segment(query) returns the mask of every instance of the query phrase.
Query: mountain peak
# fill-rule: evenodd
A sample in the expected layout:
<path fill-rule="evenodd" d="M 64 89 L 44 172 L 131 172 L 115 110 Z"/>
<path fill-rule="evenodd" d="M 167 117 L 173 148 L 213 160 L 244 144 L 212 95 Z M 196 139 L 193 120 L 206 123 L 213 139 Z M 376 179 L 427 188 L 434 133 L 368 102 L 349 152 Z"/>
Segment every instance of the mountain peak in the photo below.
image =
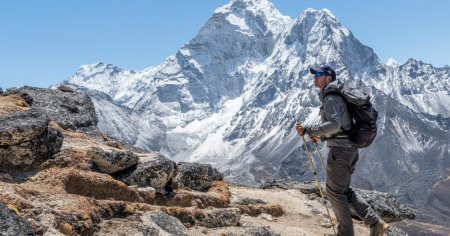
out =
<path fill-rule="evenodd" d="M 389 58 L 386 63 L 386 65 L 390 66 L 391 67 L 397 67 L 401 65 L 398 61 L 393 58 Z"/>
<path fill-rule="evenodd" d="M 239 26 L 243 26 L 245 21 L 255 21 L 252 19 L 267 21 L 267 27 L 273 32 L 278 32 L 288 23 L 293 20 L 288 16 L 283 15 L 275 8 L 273 4 L 266 0 L 232 0 L 227 4 L 215 10 L 214 14 L 218 14 L 225 15 L 227 20 L 231 23 Z"/>
<path fill-rule="evenodd" d="M 273 5 L 273 4 L 266 0 L 232 0 L 227 4 L 217 9 L 214 13 L 218 13 L 223 12 L 232 11 L 236 9 L 246 9 L 254 12 L 260 10 L 271 10 L 275 9 Z"/>

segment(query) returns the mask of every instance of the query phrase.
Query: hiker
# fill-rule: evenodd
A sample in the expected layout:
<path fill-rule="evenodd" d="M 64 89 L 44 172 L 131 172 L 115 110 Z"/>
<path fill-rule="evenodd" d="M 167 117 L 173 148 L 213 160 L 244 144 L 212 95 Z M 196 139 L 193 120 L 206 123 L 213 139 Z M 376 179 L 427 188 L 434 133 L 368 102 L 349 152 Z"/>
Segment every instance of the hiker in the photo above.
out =
<path fill-rule="evenodd" d="M 328 154 L 326 172 L 327 172 L 326 187 L 327 197 L 332 204 L 338 224 L 338 236 L 354 236 L 353 224 L 350 212 L 350 207 L 352 207 L 365 224 L 370 226 L 370 235 L 382 235 L 389 227 L 374 211 L 368 203 L 363 198 L 356 194 L 350 186 L 351 176 L 354 171 L 359 157 L 359 153 L 357 148 L 353 147 L 352 143 L 344 131 L 352 129 L 352 119 L 347 107 L 346 101 L 338 94 L 329 92 L 339 92 L 343 85 L 336 77 L 334 69 L 327 65 L 323 65 L 310 68 L 310 73 L 313 74 L 315 87 L 320 88 L 319 97 L 322 104 L 320 108 L 321 123 L 316 125 L 306 126 L 299 124 L 295 124 L 296 131 L 302 136 L 306 134 L 310 137 L 310 141 L 315 142 L 322 140 L 326 140 L 329 150 Z"/>

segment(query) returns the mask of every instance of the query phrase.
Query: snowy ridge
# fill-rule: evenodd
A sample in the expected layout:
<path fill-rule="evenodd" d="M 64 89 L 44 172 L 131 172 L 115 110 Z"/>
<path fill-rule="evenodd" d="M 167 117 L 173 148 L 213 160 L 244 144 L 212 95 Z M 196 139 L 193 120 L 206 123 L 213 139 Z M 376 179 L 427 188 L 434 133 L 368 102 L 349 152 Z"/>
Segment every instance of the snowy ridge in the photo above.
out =
<path fill-rule="evenodd" d="M 255 185 L 268 180 L 279 178 L 306 180 L 312 177 L 301 142 L 293 128 L 297 121 L 308 123 L 318 122 L 319 102 L 308 67 L 326 62 L 336 68 L 338 77 L 349 85 L 364 88 L 372 94 L 375 106 L 379 112 L 379 134 L 373 146 L 362 150 L 359 173 L 355 176 L 355 185 L 371 189 L 394 192 L 400 197 L 419 205 L 425 205 L 430 192 L 416 197 L 411 189 L 431 189 L 432 184 L 444 176 L 450 163 L 443 161 L 449 158 L 450 92 L 450 67 L 436 68 L 431 65 L 412 59 L 401 65 L 382 63 L 372 49 L 360 43 L 346 27 L 342 26 L 335 16 L 327 9 L 317 10 L 307 8 L 296 20 L 283 16 L 267 0 L 234 0 L 216 10 L 197 35 L 174 55 L 167 58 L 161 65 L 138 72 L 122 70 L 114 66 L 101 63 L 84 66 L 66 82 L 87 91 L 93 99 L 99 116 L 99 128 L 110 135 L 141 148 L 160 152 L 177 161 L 183 160 L 210 163 L 225 172 L 228 180 Z M 374 167 L 386 170 L 374 173 Z M 426 156 L 434 157 L 433 161 L 429 161 Z M 323 170 L 319 170 L 319 175 L 324 176 Z"/>

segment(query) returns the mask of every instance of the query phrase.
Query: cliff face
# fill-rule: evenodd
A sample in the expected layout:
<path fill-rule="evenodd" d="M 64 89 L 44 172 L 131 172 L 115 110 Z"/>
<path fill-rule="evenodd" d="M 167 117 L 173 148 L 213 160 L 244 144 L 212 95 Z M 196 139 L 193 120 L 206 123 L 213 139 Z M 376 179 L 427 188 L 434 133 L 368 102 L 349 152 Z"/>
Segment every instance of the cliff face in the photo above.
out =
<path fill-rule="evenodd" d="M 264 189 L 230 186 L 223 180 L 223 174 L 206 164 L 175 162 L 158 153 L 146 153 L 133 148 L 129 148 L 100 133 L 96 127 L 97 119 L 90 97 L 65 87 L 55 90 L 26 87 L 6 91 L 0 98 L 0 160 L 2 164 L 0 171 L 0 228 L 2 235 L 41 235 L 45 234 L 66 235 L 195 235 L 202 233 L 241 235 L 296 235 L 300 232 L 310 235 L 332 232 L 323 207 L 314 191 L 302 193 L 302 188 L 273 185 Z M 388 205 L 375 208 L 390 222 L 414 217 L 413 213 L 403 215 L 402 206 L 391 203 L 390 197 L 378 195 L 377 199 Z M 368 230 L 356 222 L 356 231 L 366 234 Z M 291 230 L 284 230 L 288 224 Z M 375 198 L 368 195 L 368 199 Z"/>

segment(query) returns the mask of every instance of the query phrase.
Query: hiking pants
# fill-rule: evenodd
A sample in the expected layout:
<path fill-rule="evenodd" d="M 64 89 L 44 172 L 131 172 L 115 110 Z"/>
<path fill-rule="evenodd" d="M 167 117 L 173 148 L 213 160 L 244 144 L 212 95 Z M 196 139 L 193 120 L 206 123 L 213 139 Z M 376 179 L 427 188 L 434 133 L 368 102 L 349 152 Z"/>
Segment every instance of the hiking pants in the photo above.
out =
<path fill-rule="evenodd" d="M 358 149 L 346 147 L 330 146 L 327 162 L 327 172 L 326 189 L 327 197 L 332 204 L 338 224 L 338 236 L 353 236 L 354 232 L 352 218 L 350 212 L 350 207 L 352 207 L 360 218 L 363 219 L 366 225 L 370 225 L 376 222 L 379 218 L 369 204 L 361 197 L 354 192 L 350 186 L 351 176 L 355 169 L 355 166 L 359 158 Z"/>

